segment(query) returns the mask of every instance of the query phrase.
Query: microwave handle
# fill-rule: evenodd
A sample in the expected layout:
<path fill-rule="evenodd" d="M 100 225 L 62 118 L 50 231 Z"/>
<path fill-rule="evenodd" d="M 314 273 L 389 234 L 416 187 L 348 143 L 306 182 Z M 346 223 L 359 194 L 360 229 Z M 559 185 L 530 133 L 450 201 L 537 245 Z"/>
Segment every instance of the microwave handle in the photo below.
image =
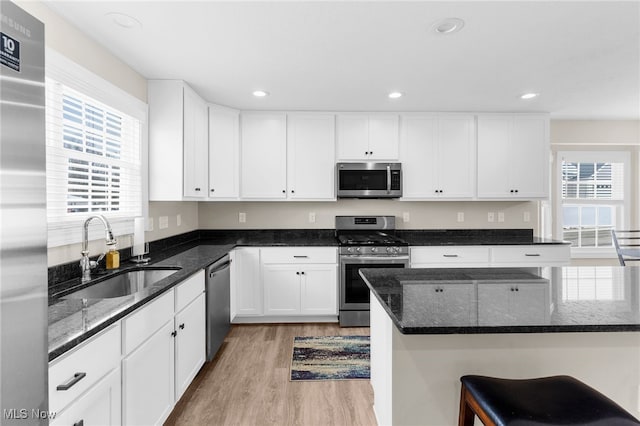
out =
<path fill-rule="evenodd" d="M 389 194 L 391 191 L 391 166 L 389 165 L 387 165 L 387 193 Z"/>

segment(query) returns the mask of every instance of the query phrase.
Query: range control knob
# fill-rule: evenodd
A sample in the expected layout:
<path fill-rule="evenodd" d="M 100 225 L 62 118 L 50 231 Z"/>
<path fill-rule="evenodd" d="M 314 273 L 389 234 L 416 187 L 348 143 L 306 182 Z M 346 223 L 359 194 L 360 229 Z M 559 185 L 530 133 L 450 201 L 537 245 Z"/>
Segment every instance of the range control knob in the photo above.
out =
<path fill-rule="evenodd" d="M 387 247 L 386 249 L 387 253 L 389 253 L 393 252 L 393 248 L 391 247 Z"/>
<path fill-rule="evenodd" d="M 372 254 L 373 253 L 377 251 L 377 248 L 376 247 L 372 247 L 371 250 Z"/>
<path fill-rule="evenodd" d="M 356 247 L 356 252 L 360 252 L 361 250 L 361 248 L 360 247 Z"/>
<path fill-rule="evenodd" d="M 399 253 L 400 250 L 399 247 L 393 247 L 394 254 L 395 253 Z"/>
<path fill-rule="evenodd" d="M 347 250 L 347 252 L 351 253 L 352 251 L 352 247 L 348 247 Z"/>

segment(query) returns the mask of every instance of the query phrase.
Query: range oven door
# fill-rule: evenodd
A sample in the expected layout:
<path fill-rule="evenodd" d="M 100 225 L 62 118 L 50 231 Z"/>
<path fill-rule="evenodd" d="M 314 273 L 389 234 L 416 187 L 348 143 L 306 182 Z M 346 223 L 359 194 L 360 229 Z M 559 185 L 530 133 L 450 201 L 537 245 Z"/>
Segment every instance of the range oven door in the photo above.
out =
<path fill-rule="evenodd" d="M 405 256 L 385 257 L 340 255 L 340 311 L 353 311 L 364 310 L 366 311 L 370 310 L 369 289 L 366 284 L 359 274 L 360 268 L 405 268 L 409 266 L 409 257 Z"/>

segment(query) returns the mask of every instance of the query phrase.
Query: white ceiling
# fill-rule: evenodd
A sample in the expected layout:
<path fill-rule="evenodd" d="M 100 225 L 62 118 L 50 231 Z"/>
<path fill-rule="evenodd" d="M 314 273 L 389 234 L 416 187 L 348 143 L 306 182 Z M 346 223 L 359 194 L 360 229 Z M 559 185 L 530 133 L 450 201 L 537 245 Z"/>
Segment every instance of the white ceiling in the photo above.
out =
<path fill-rule="evenodd" d="M 382 1 L 366 2 L 344 1 L 288 2 L 202 1 L 52 1 L 48 5 L 148 79 L 184 79 L 208 101 L 245 110 L 428 111 L 548 111 L 555 118 L 640 119 L 640 2 L 512 1 L 484 2 Z M 442 36 L 430 30 L 433 23 L 447 17 L 463 18 L 466 26 L 459 33 Z M 126 13 L 141 22 L 142 28 L 128 30 L 116 26 L 105 15 L 110 12 Z M 541 97 L 528 101 L 519 100 L 520 93 L 539 92 Z M 406 93 L 401 99 L 389 100 L 386 93 L 395 90 Z M 271 94 L 259 100 L 250 94 L 258 88 Z"/>

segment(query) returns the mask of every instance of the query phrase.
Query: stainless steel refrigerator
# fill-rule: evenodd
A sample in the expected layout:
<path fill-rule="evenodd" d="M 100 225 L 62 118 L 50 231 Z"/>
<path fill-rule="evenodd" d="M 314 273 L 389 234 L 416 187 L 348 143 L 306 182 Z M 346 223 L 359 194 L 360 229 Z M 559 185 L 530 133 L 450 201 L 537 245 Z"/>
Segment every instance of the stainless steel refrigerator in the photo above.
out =
<path fill-rule="evenodd" d="M 0 0 L 0 317 L 0 425 L 45 425 L 48 406 L 47 385 L 48 370 L 47 315 L 47 255 L 45 132 L 44 43 L 44 25 L 8 0 Z"/>

